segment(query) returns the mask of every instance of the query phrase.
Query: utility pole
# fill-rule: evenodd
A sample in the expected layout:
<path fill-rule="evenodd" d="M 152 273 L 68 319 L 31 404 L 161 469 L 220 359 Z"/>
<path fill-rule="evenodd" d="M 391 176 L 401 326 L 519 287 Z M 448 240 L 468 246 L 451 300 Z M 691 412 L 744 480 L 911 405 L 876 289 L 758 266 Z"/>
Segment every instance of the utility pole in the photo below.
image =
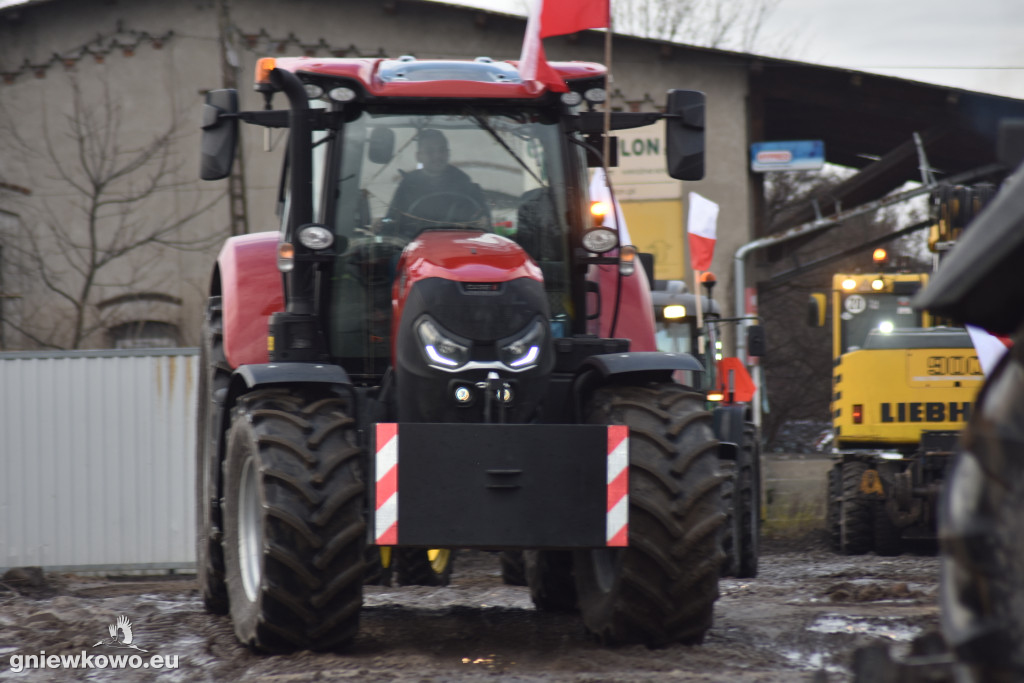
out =
<path fill-rule="evenodd" d="M 233 26 L 231 22 L 229 0 L 217 0 L 218 18 L 218 34 L 221 56 L 222 88 L 238 90 L 238 79 L 239 59 Z M 231 235 L 237 235 L 248 233 L 244 155 L 243 153 L 244 145 L 238 144 L 236 154 L 236 159 L 228 180 L 228 189 Z"/>

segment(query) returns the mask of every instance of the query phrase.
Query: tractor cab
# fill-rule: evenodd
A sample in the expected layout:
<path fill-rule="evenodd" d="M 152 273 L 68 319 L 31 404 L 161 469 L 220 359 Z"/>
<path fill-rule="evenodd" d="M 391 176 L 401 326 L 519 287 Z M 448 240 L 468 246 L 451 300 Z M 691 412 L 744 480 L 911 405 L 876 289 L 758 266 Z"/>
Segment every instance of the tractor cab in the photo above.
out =
<path fill-rule="evenodd" d="M 337 140 L 320 152 L 323 182 L 331 189 L 325 192 L 317 222 L 329 227 L 335 244 L 333 276 L 324 292 L 333 311 L 327 333 L 331 357 L 347 367 L 362 369 L 361 374 L 380 375 L 391 360 L 392 349 L 392 292 L 400 254 L 416 239 L 418 247 L 444 241 L 458 254 L 458 244 L 473 244 L 478 253 L 495 249 L 512 255 L 516 247 L 533 262 L 528 267 L 541 279 L 554 336 L 564 336 L 572 326 L 567 216 L 580 214 L 582 195 L 567 192 L 565 155 L 580 152 L 562 145 L 558 118 L 520 106 L 464 106 L 412 108 L 405 104 L 399 111 L 386 107 L 364 109 L 337 132 Z M 500 296 L 497 285 L 467 282 L 480 296 Z M 474 279 L 466 262 L 466 279 Z"/>

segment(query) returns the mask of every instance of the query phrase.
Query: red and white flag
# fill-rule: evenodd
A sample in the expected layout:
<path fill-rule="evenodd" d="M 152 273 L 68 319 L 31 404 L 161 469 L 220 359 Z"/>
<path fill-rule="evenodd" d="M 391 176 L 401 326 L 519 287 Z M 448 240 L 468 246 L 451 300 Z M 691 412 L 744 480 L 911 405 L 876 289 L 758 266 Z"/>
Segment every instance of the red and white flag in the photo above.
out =
<path fill-rule="evenodd" d="M 529 15 L 518 69 L 524 81 L 541 83 L 553 92 L 564 92 L 568 90 L 563 78 L 547 63 L 541 38 L 572 33 L 591 28 L 605 28 L 609 26 L 609 0 L 536 0 Z"/>
<path fill-rule="evenodd" d="M 994 335 L 980 328 L 968 324 L 966 327 L 976 351 L 983 374 L 988 377 L 1011 345 L 1011 340 L 1007 337 Z"/>
<path fill-rule="evenodd" d="M 690 192 L 687 228 L 689 240 L 691 268 L 696 271 L 706 271 L 710 269 L 713 256 L 716 238 L 716 230 L 719 207 L 716 203 L 709 200 L 694 192 Z"/>

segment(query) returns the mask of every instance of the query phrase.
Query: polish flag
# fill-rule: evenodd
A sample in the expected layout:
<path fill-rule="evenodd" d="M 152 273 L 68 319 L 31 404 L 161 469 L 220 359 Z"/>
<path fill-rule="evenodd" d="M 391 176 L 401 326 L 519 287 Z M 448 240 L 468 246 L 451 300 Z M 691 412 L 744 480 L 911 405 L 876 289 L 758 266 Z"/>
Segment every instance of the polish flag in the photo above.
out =
<path fill-rule="evenodd" d="M 564 79 L 547 63 L 541 38 L 573 33 L 590 28 L 605 28 L 609 26 L 609 0 L 536 0 L 529 15 L 518 68 L 525 82 L 541 83 L 553 92 L 568 92 Z"/>
<path fill-rule="evenodd" d="M 691 266 L 694 271 L 706 271 L 710 269 L 715 246 L 717 219 L 719 211 L 719 205 L 693 192 L 689 192 L 689 208 L 687 228 L 689 240 Z"/>

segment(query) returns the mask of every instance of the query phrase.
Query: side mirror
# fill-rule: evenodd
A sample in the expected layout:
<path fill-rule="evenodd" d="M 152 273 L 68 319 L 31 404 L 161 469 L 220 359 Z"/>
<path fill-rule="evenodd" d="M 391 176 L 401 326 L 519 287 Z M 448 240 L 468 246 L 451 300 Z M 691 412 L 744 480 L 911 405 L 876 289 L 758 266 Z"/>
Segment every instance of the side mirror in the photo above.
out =
<path fill-rule="evenodd" d="M 393 129 L 384 127 L 375 127 L 370 134 L 368 150 L 368 157 L 370 161 L 376 164 L 385 164 L 391 161 L 394 155 L 395 139 L 395 134 Z"/>
<path fill-rule="evenodd" d="M 219 180 L 230 175 L 236 151 L 239 126 L 237 118 L 224 116 L 237 114 L 239 110 L 237 92 L 234 88 L 208 91 L 202 113 L 201 160 L 200 177 L 204 180 Z"/>
<path fill-rule="evenodd" d="M 812 293 L 808 301 L 807 318 L 807 324 L 814 327 L 822 327 L 825 325 L 826 311 L 826 295 L 822 293 Z"/>
<path fill-rule="evenodd" d="M 746 347 L 748 356 L 757 357 L 762 357 L 766 355 L 766 342 L 763 325 L 751 325 L 746 328 Z"/>
<path fill-rule="evenodd" d="M 669 90 L 666 111 L 667 164 L 669 176 L 679 180 L 701 180 L 704 176 L 705 136 L 705 94 L 699 91 Z"/>

